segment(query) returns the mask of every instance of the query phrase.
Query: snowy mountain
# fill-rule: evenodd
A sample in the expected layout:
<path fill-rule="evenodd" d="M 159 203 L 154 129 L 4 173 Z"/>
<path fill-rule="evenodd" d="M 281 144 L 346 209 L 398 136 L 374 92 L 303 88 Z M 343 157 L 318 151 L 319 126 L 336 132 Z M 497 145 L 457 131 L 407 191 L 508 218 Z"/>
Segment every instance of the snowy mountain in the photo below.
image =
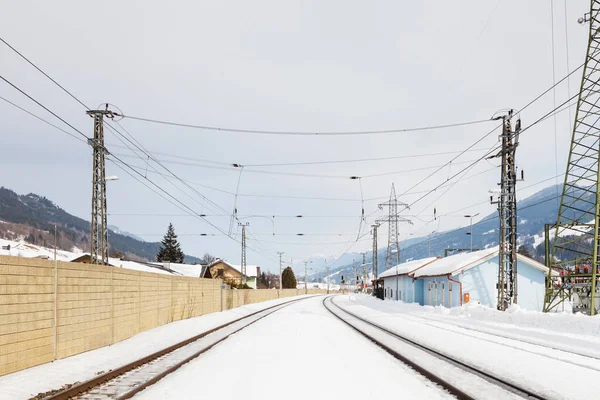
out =
<path fill-rule="evenodd" d="M 525 245 L 534 256 L 539 259 L 544 253 L 543 233 L 545 223 L 556 223 L 560 198 L 556 195 L 562 193 L 562 184 L 542 189 L 531 196 L 518 202 L 517 211 L 519 223 L 518 228 L 518 243 Z M 439 233 L 431 237 L 430 241 L 425 237 L 412 238 L 403 242 L 401 246 L 401 261 L 424 258 L 431 254 L 431 256 L 444 256 L 445 249 L 469 248 L 470 244 L 470 236 L 466 235 L 470 228 L 466 227 Z M 480 222 L 473 224 L 473 248 L 487 248 L 498 244 L 498 220 L 496 212 L 482 218 Z M 362 256 L 358 254 L 345 254 L 344 260 L 336 261 L 338 267 L 332 268 L 331 273 L 339 271 L 345 276 L 353 276 L 352 256 L 358 262 L 362 263 Z M 378 248 L 379 269 L 381 273 L 385 268 L 386 248 Z M 369 270 L 372 260 L 372 255 L 368 252 L 366 259 Z M 317 280 L 324 277 L 324 272 L 311 277 Z M 338 282 L 335 277 L 331 277 L 334 281 Z"/>
<path fill-rule="evenodd" d="M 29 243 L 52 248 L 54 241 L 54 226 L 56 225 L 59 249 L 70 251 L 74 249 L 89 249 L 90 222 L 68 213 L 50 200 L 42 196 L 35 194 L 20 195 L 4 187 L 0 187 L 0 238 L 11 240 L 24 240 Z M 126 232 L 110 228 L 109 232 L 111 252 L 119 252 L 133 259 L 154 260 L 160 243 L 156 242 L 146 242 Z M 186 262 L 191 263 L 200 261 L 197 257 L 186 256 Z"/>

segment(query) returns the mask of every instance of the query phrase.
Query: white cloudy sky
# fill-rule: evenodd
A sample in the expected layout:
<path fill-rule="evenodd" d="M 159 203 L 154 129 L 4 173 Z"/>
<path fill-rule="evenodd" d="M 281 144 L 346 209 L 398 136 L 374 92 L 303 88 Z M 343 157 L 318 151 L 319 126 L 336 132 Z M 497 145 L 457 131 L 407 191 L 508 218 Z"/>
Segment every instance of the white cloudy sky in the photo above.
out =
<path fill-rule="evenodd" d="M 487 119 L 503 108 L 521 108 L 553 83 L 551 4 L 554 3 L 555 75 L 558 80 L 583 62 L 588 28 L 575 22 L 589 7 L 588 0 L 558 1 L 479 0 L 455 2 L 439 1 L 172 1 L 107 1 L 103 2 L 0 0 L 0 35 L 91 107 L 108 101 L 128 115 L 213 126 L 290 131 L 347 131 L 393 129 Z M 392 181 L 401 195 L 455 155 L 451 154 L 351 163 L 257 167 L 248 165 L 397 157 L 463 150 L 492 129 L 494 122 L 449 129 L 361 136 L 312 136 L 258 135 L 178 128 L 125 119 L 119 123 L 179 177 L 192 183 L 195 192 L 148 169 L 147 177 L 227 233 L 239 175 L 232 163 L 246 165 L 239 187 L 238 214 L 248 217 L 250 231 L 248 262 L 275 271 L 278 250 L 297 260 L 315 254 L 341 254 L 357 236 L 361 211 L 360 183 L 349 176 L 361 176 L 365 213 L 378 218 L 377 203 L 388 197 Z M 74 215 L 90 219 L 91 148 L 0 100 L 0 152 L 1 184 L 20 193 L 36 192 L 49 198 Z M 203 238 L 197 234 L 219 232 L 205 222 L 187 215 L 108 162 L 107 173 L 121 178 L 108 184 L 110 223 L 150 240 L 159 240 L 172 220 L 187 253 L 199 256 L 206 252 L 238 262 L 240 245 L 223 234 Z M 417 202 L 409 213 L 415 225 L 402 227 L 402 235 L 422 235 L 467 224 L 464 213 L 491 213 L 495 207 L 483 203 L 500 177 L 496 162 L 480 162 L 468 174 L 448 192 L 438 191 Z M 554 178 L 530 187 L 563 171 L 570 137 L 569 112 L 560 113 L 556 120 L 557 159 L 552 117 L 523 134 L 517 162 L 527 172 L 521 198 L 555 182 Z M 83 108 L 0 42 L 0 73 L 85 133 L 92 136 L 92 122 Z M 410 192 L 432 189 L 497 143 L 497 132 Z M 0 95 L 57 124 L 69 129 L 2 81 Z M 520 114 L 525 127 L 554 108 L 552 92 Z M 110 131 L 106 132 L 107 148 L 133 166 L 145 166 Z M 568 99 L 567 84 L 556 90 L 556 105 Z M 350 251 L 370 249 L 370 239 L 367 234 Z M 580 73 L 570 80 L 571 95 L 579 89 Z M 407 193 L 400 199 L 411 204 L 422 195 Z M 200 197 L 200 193 L 223 208 L 218 210 Z M 439 216 L 449 214 L 431 223 L 434 206 Z M 379 240 L 387 240 L 383 229 Z"/>

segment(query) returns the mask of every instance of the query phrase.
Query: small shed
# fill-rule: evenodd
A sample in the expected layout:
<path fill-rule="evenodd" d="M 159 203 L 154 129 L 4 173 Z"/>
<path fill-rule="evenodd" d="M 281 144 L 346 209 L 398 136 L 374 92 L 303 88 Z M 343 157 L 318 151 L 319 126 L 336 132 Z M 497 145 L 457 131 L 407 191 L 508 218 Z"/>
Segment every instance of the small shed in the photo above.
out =
<path fill-rule="evenodd" d="M 407 302 L 418 302 L 422 297 L 422 286 L 414 285 L 411 274 L 437 260 L 437 257 L 432 257 L 421 259 L 408 261 L 388 269 L 379 275 L 379 279 L 383 280 L 384 299 L 399 300 Z"/>

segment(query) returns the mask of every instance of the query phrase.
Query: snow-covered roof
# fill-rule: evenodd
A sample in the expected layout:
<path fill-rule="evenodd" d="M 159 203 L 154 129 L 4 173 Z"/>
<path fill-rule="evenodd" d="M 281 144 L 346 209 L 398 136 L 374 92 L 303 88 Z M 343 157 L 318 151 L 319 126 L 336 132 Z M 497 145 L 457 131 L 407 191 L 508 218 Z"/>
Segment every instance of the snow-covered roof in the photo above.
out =
<path fill-rule="evenodd" d="M 494 257 L 498 257 L 499 252 L 498 246 L 469 253 L 462 253 L 439 259 L 415 271 L 412 275 L 415 278 L 433 276 L 456 275 L 476 266 Z M 517 254 L 517 260 L 543 272 L 547 273 L 548 269 L 545 265 L 521 254 Z"/>
<path fill-rule="evenodd" d="M 477 251 L 452 255 L 438 260 L 414 272 L 413 276 L 416 278 L 428 276 L 436 276 L 452 274 L 457 271 L 461 271 L 473 266 L 477 265 L 489 257 L 498 253 L 498 247 L 491 248 Z"/>
<path fill-rule="evenodd" d="M 229 266 L 239 272 L 241 272 L 241 267 L 240 265 L 232 264 L 230 262 L 220 259 L 218 259 L 214 261 L 208 266 L 211 267 L 219 263 L 223 263 Z M 257 277 L 258 273 L 257 272 L 259 267 L 255 265 L 246 265 L 246 276 L 249 277 Z"/>
<path fill-rule="evenodd" d="M 203 269 L 201 264 L 190 264 L 161 262 L 151 263 L 157 265 L 158 265 L 171 270 L 182 275 L 183 276 L 199 278 L 203 270 Z"/>
<path fill-rule="evenodd" d="M 132 261 L 127 261 L 121 260 L 117 258 L 109 258 L 109 264 L 115 267 L 125 268 L 125 269 L 162 274 L 173 275 L 172 273 L 166 270 L 161 267 L 153 267 L 149 265 Z"/>
<path fill-rule="evenodd" d="M 427 258 L 414 260 L 402 263 L 397 266 L 392 267 L 380 274 L 379 273 L 379 278 L 383 278 L 388 277 L 399 275 L 403 275 L 411 273 L 417 269 L 421 268 L 429 264 L 437 259 L 437 257 L 431 257 Z"/>

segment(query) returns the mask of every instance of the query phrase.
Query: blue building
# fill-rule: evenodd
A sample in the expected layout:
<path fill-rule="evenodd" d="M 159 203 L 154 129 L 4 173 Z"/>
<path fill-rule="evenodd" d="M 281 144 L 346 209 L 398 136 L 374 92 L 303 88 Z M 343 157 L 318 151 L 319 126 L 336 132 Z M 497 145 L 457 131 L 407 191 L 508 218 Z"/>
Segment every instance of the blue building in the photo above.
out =
<path fill-rule="evenodd" d="M 437 257 L 431 257 L 402 263 L 383 272 L 378 277 L 384 281 L 384 299 L 399 300 L 412 303 L 417 302 L 423 297 L 422 286 L 413 284 L 413 278 L 411 274 L 437 260 Z"/>
<path fill-rule="evenodd" d="M 398 278 L 398 292 L 405 292 L 399 294 L 399 299 L 408 302 L 414 302 L 424 305 L 452 307 L 459 306 L 466 303 L 477 303 L 496 309 L 497 301 L 497 294 L 496 285 L 498 273 L 499 252 L 497 247 L 469 253 L 463 253 L 443 258 L 416 260 L 401 264 L 397 267 L 401 271 L 409 270 L 402 275 L 396 276 L 393 271 L 394 267 L 380 275 L 384 278 L 384 287 L 394 289 Z M 519 306 L 527 310 L 542 311 L 545 289 L 545 278 L 548 270 L 543 264 L 519 254 L 517 258 L 517 298 Z M 397 300 L 392 289 L 392 296 L 387 298 Z"/>

